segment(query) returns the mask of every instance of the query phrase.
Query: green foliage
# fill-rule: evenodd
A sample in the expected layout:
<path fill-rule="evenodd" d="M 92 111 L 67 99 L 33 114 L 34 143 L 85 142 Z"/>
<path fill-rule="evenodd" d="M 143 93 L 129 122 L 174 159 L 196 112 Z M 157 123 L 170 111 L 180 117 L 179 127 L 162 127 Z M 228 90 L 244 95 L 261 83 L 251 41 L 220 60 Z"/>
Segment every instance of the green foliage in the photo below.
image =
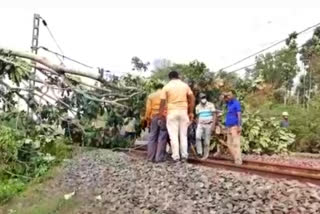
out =
<path fill-rule="evenodd" d="M 195 60 L 187 64 L 172 64 L 169 62 L 159 66 L 153 71 L 152 79 L 168 80 L 168 75 L 170 71 L 174 70 L 180 73 L 181 77 L 181 78 L 190 83 L 194 82 L 198 82 L 209 70 L 203 62 L 200 62 L 196 60 Z"/>
<path fill-rule="evenodd" d="M 296 135 L 296 139 L 294 143 L 288 148 L 292 151 L 303 152 L 319 153 L 320 149 L 320 135 L 319 131 L 320 127 L 320 110 L 319 112 L 320 101 L 317 97 L 309 104 L 309 110 L 300 105 L 290 104 L 292 105 L 275 104 L 271 102 L 266 103 L 259 106 L 261 116 L 265 118 L 276 117 L 280 123 L 281 118 L 281 114 L 285 111 L 289 113 L 289 130 Z"/>
<path fill-rule="evenodd" d="M 291 89 L 293 85 L 293 80 L 296 75 L 299 71 L 296 58 L 297 52 L 297 47 L 292 48 L 290 47 L 288 48 L 284 48 L 279 51 L 275 51 L 274 53 L 268 53 L 257 58 L 257 63 L 253 73 L 252 71 L 253 78 L 258 78 L 261 74 L 266 83 L 272 84 L 273 88 L 278 88 L 282 86 L 287 89 Z"/>
<path fill-rule="evenodd" d="M 314 33 L 311 39 L 307 40 L 302 47 L 300 51 L 301 57 L 299 58 L 303 61 L 302 62 L 306 64 L 306 65 L 310 63 L 310 59 L 312 56 L 313 55 L 319 55 L 320 53 L 320 27 L 317 27 L 314 31 Z"/>
<path fill-rule="evenodd" d="M 0 124 L 0 179 L 2 183 L 0 183 L 0 203 L 5 200 L 6 200 L 23 189 L 26 184 L 33 179 L 42 176 L 56 163 L 69 156 L 71 148 L 66 145 L 66 140 L 61 136 L 55 135 L 53 130 L 46 126 L 42 127 L 36 126 L 32 136 L 29 138 L 25 138 L 25 133 L 19 131 Z"/>
<path fill-rule="evenodd" d="M 62 137 L 58 137 L 60 138 L 55 138 L 55 139 L 47 143 L 40 148 L 40 151 L 44 154 L 50 154 L 50 155 L 55 157 L 56 159 L 56 161 L 60 161 L 64 159 L 70 158 L 72 150 L 72 149 L 71 145 L 68 145 L 69 141 Z"/>
<path fill-rule="evenodd" d="M 23 80 L 27 80 L 29 77 L 31 72 L 31 68 L 30 64 L 26 61 L 16 57 L 8 55 L 9 56 L 1 56 L 0 59 L 0 79 L 1 79 L 6 76 L 7 77 L 13 82 L 19 86 L 21 81 Z"/>
<path fill-rule="evenodd" d="M 295 140 L 295 136 L 289 129 L 281 128 L 279 122 L 276 118 L 264 119 L 261 115 L 255 114 L 248 114 L 243 117 L 242 148 L 244 152 L 252 152 L 260 154 L 263 153 L 271 154 L 276 153 L 282 153 L 288 151 L 289 146 L 293 144 Z"/>
<path fill-rule="evenodd" d="M 18 149 L 21 145 L 20 140 L 21 140 L 21 136 L 16 132 L 9 128 L 4 126 L 0 126 L 0 164 L 2 167 L 8 164 L 9 162 L 18 160 Z M 1 171 L 0 174 L 1 176 Z"/>
<path fill-rule="evenodd" d="M 132 57 L 131 62 L 133 65 L 132 71 L 133 70 L 142 71 L 146 71 L 148 70 L 148 66 L 151 64 L 148 62 L 144 63 L 140 58 L 135 56 L 136 57 Z"/>
<path fill-rule="evenodd" d="M 1 180 L 0 183 L 0 204 L 4 203 L 4 202 L 12 197 L 18 193 L 24 190 L 26 184 L 19 179 L 11 179 L 9 180 Z"/>

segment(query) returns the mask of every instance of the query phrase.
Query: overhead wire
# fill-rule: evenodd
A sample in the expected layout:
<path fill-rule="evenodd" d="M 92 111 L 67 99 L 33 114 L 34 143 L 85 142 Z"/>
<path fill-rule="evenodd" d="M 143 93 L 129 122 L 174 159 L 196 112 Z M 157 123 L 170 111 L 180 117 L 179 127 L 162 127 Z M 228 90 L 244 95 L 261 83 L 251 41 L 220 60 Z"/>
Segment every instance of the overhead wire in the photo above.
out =
<path fill-rule="evenodd" d="M 231 71 L 227 71 L 230 73 L 236 72 L 244 69 L 247 68 L 254 66 L 258 63 L 256 62 L 251 64 L 250 64 L 236 69 Z M 302 46 L 302 45 L 296 48 L 298 49 L 298 50 L 303 47 Z M 279 55 L 285 54 L 283 53 Z"/>
<path fill-rule="evenodd" d="M 69 57 L 58 53 L 47 48 L 43 46 L 40 46 L 39 49 L 42 49 L 48 52 L 56 55 L 68 60 L 76 63 L 88 68 L 93 69 L 94 67 L 81 62 L 77 60 L 73 59 Z"/>
<path fill-rule="evenodd" d="M 256 52 L 233 63 L 218 70 L 224 70 L 240 63 L 252 57 L 256 56 L 261 53 L 274 47 L 286 41 L 288 39 L 286 38 L 285 38 L 267 47 L 262 49 L 262 50 Z M 308 27 L 304 29 L 296 34 L 297 36 L 306 32 L 318 26 L 320 26 L 320 22 L 316 24 Z M 232 72 L 234 72 L 233 70 Z"/>
<path fill-rule="evenodd" d="M 58 49 L 59 49 L 60 53 L 58 53 L 47 48 L 42 46 L 41 46 L 37 49 L 41 49 L 40 48 L 46 51 L 55 55 L 59 60 L 62 65 L 64 65 L 64 62 L 62 62 L 66 59 L 73 62 L 88 68 L 92 69 L 96 68 L 87 64 L 71 58 L 64 55 L 64 53 L 61 47 L 54 36 L 48 25 L 47 21 L 42 17 L 40 17 L 44 26 L 46 27 L 50 35 Z M 111 72 L 108 70 L 106 70 L 102 68 L 98 68 L 99 72 Z M 61 56 L 62 60 L 60 58 Z"/>
<path fill-rule="evenodd" d="M 42 46 L 38 48 L 41 48 L 46 51 L 56 55 L 60 62 L 63 64 L 64 59 L 66 59 L 81 65 L 92 69 L 93 67 L 79 61 L 66 56 L 65 56 L 63 51 L 61 47 L 54 36 L 48 25 L 47 21 L 42 17 L 41 17 L 43 25 L 47 28 L 48 31 L 50 36 L 59 50 L 60 53 L 58 53 L 54 51 L 50 50 L 47 48 Z M 62 60 L 60 58 L 61 56 Z"/>
<path fill-rule="evenodd" d="M 61 53 L 63 56 L 64 54 L 64 53 L 61 48 L 54 36 L 47 23 L 46 20 L 41 17 L 43 25 L 46 27 L 49 33 L 55 44 Z"/>

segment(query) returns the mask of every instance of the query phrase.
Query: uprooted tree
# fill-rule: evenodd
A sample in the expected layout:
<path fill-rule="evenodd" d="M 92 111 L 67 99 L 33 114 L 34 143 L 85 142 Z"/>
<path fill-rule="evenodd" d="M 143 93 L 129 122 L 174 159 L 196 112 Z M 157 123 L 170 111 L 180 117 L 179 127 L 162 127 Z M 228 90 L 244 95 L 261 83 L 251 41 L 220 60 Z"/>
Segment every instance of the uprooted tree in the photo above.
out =
<path fill-rule="evenodd" d="M 28 118 L 36 118 L 34 122 L 58 127 L 62 125 L 66 131 L 66 135 L 71 135 L 73 140 L 88 144 L 93 143 L 97 143 L 102 145 L 102 140 L 109 144 L 119 135 L 119 127 L 123 124 L 125 116 L 139 117 L 145 96 L 153 86 L 154 81 L 146 81 L 141 78 L 128 75 L 123 77 L 111 76 L 107 79 L 94 70 L 83 71 L 72 69 L 51 63 L 48 59 L 30 53 L 11 50 L 4 48 L 0 48 L 0 84 L 2 88 L 0 95 L 3 110 L 7 111 L 18 108 L 17 98 L 24 101 L 31 111 Z M 108 129 L 102 129 L 105 125 Z M 30 81 L 36 84 L 29 84 Z"/>

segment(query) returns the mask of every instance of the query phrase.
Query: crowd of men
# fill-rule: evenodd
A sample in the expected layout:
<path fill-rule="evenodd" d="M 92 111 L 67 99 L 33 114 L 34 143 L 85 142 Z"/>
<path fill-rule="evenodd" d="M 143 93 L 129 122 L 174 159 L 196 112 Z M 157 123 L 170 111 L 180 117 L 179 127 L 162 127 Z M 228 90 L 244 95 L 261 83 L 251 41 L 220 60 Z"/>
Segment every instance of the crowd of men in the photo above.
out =
<path fill-rule="evenodd" d="M 199 96 L 200 102 L 195 108 L 195 97 L 189 86 L 179 78 L 179 73 L 173 70 L 169 74 L 169 82 L 164 86 L 159 84 L 156 91 L 148 96 L 146 107 L 145 122 L 146 120 L 150 131 L 148 142 L 148 160 L 152 162 L 162 162 L 166 160 L 166 147 L 169 143 L 172 152 L 171 159 L 174 163 L 180 161 L 185 162 L 188 157 L 188 128 L 192 124 L 196 123 L 196 151 L 199 157 L 207 157 L 209 153 L 209 146 L 212 134 L 215 133 L 217 122 L 217 116 L 221 116 L 220 112 L 216 110 L 215 105 L 207 100 L 207 96 L 201 92 Z M 240 103 L 234 96 L 232 92 L 225 92 L 222 97 L 226 103 L 227 109 L 225 124 L 227 139 L 226 145 L 236 164 L 242 164 L 240 144 L 241 126 L 241 107 Z M 195 111 L 196 117 L 194 115 Z"/>

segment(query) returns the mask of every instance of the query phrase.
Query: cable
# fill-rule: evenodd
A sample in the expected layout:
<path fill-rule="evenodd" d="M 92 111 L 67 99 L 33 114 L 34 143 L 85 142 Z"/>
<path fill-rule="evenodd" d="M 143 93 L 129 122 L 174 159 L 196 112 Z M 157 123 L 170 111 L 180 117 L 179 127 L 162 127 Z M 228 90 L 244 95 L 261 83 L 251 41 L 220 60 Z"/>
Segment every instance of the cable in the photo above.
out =
<path fill-rule="evenodd" d="M 52 32 L 48 26 L 46 20 L 41 17 L 43 25 L 46 27 L 51 37 L 55 43 L 57 47 L 61 53 L 63 56 L 64 54 L 60 46 L 54 36 Z"/>
<path fill-rule="evenodd" d="M 46 21 L 43 17 L 40 17 L 44 26 L 46 27 L 51 37 L 55 43 L 60 52 L 60 54 L 54 51 L 48 49 L 48 48 L 41 46 L 37 49 L 41 49 L 40 48 L 46 51 L 56 55 L 60 62 L 64 65 L 63 60 L 66 59 L 70 60 L 71 61 L 81 65 L 88 68 L 93 69 L 94 67 L 78 61 L 69 57 L 65 56 L 64 53 L 61 48 L 54 36 L 52 32 L 48 26 L 47 22 Z M 59 56 L 62 57 L 62 61 L 59 57 Z"/>
<path fill-rule="evenodd" d="M 242 62 L 246 60 L 263 52 L 284 42 L 288 39 L 286 38 L 285 38 L 259 51 L 249 55 L 249 56 L 243 58 L 237 61 L 236 62 L 222 68 L 219 70 L 223 70 L 229 68 Z M 309 30 L 316 27 L 320 25 L 320 23 L 318 23 L 316 24 L 311 26 L 301 31 L 296 34 L 297 36 L 308 31 Z"/>
<path fill-rule="evenodd" d="M 87 67 L 91 69 L 95 68 L 91 66 L 84 63 L 80 62 L 76 60 L 66 56 L 58 53 L 47 48 L 42 46 L 41 46 L 39 47 L 38 48 L 38 49 L 42 49 L 46 51 L 61 57 L 64 59 L 66 59 L 81 65 Z"/>
<path fill-rule="evenodd" d="M 231 73 L 236 72 L 249 67 L 255 66 L 257 63 L 252 63 L 254 64 L 247 65 L 237 69 L 233 70 L 227 73 Z"/>
<path fill-rule="evenodd" d="M 228 72 L 231 73 L 236 72 L 249 67 L 255 66 L 257 63 L 257 62 L 250 64 L 237 69 L 236 69 Z M 299 52 L 299 49 L 303 47 L 303 45 L 302 45 L 298 47 L 297 48 Z M 283 53 L 279 55 L 285 54 Z"/>

